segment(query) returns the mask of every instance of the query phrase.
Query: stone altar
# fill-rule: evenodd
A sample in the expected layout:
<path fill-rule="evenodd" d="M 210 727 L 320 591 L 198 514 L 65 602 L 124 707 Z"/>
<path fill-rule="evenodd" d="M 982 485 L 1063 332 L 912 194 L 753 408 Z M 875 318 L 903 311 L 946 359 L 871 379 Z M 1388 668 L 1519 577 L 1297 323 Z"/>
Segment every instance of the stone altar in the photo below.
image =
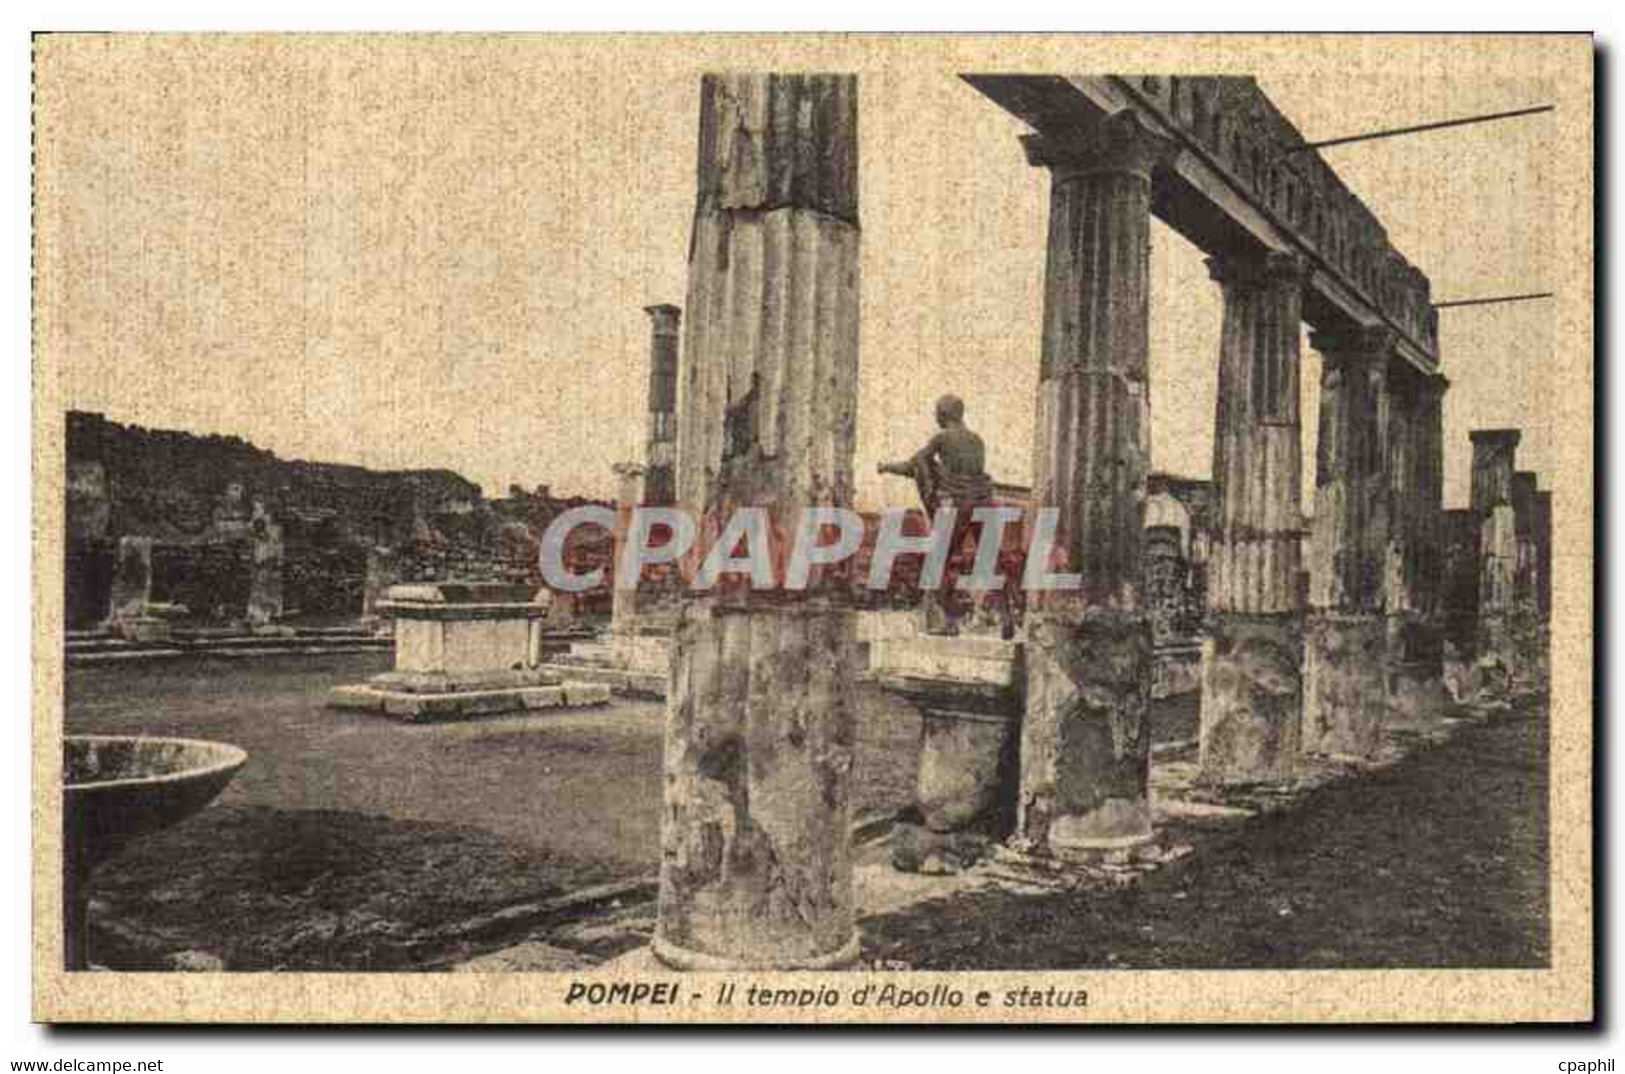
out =
<path fill-rule="evenodd" d="M 395 620 L 395 668 L 362 684 L 335 687 L 329 695 L 330 707 L 373 711 L 409 722 L 455 719 L 505 712 L 607 703 L 610 691 L 603 684 L 564 681 L 558 674 L 542 669 L 542 630 L 550 604 L 535 587 L 488 583 L 446 583 L 392 586 L 376 609 Z"/>

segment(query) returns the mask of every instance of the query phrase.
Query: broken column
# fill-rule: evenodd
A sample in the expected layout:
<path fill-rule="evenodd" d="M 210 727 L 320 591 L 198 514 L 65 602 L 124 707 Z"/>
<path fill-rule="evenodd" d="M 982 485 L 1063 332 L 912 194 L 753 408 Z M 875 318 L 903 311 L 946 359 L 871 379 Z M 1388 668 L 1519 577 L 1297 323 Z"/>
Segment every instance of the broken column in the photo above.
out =
<path fill-rule="evenodd" d="M 698 520 L 702 554 L 744 506 L 764 509 L 769 533 L 793 533 L 805 506 L 851 506 L 858 380 L 859 246 L 856 79 L 853 75 L 705 75 L 701 85 L 698 193 L 690 251 L 684 367 L 677 458 L 678 504 Z M 850 964 L 859 956 L 853 905 L 850 785 L 854 744 L 855 618 L 838 578 L 816 574 L 805 592 L 764 591 L 725 573 L 718 587 L 691 589 L 677 627 L 667 711 L 660 907 L 653 951 L 665 964 L 686 969 L 816 969 Z"/>
<path fill-rule="evenodd" d="M 648 392 L 648 417 L 642 502 L 652 506 L 668 505 L 675 500 L 674 456 L 679 345 L 678 336 L 682 309 L 668 304 L 644 307 L 651 320 L 650 373 Z"/>
<path fill-rule="evenodd" d="M 1017 844 L 1035 853 L 1086 854 L 1144 843 L 1153 835 L 1148 786 L 1151 733 L 1148 719 L 1153 673 L 1151 628 L 1141 602 L 1141 511 L 1149 466 L 1148 327 L 1150 206 L 1153 169 L 1173 159 L 1174 145 L 1126 109 L 1105 117 L 1094 129 L 1063 135 L 1034 134 L 1022 139 L 1030 163 L 1050 170 L 1051 186 L 1041 360 L 1036 413 L 1032 507 L 1057 514 L 1055 571 L 1077 575 L 1071 588 L 1028 593 L 1028 693 L 1022 734 Z"/>
<path fill-rule="evenodd" d="M 1477 629 L 1476 634 L 1478 661 L 1498 663 L 1504 673 L 1511 675 L 1519 669 L 1511 620 L 1515 610 L 1518 556 L 1517 527 L 1513 499 L 1516 450 L 1522 436 L 1518 429 L 1472 430 L 1473 462 L 1470 506 L 1477 524 L 1479 536 Z"/>
<path fill-rule="evenodd" d="M 1200 751 L 1203 778 L 1217 782 L 1242 783 L 1291 778 L 1296 769 L 1302 722 L 1303 607 L 1298 578 L 1301 568 L 1301 431 L 1299 419 L 1299 354 L 1304 262 L 1293 255 L 1272 251 L 1261 258 L 1241 256 L 1209 259 L 1210 274 L 1221 283 L 1224 299 L 1213 473 L 1218 516 L 1209 551 L 1208 636 L 1203 646 Z"/>
<path fill-rule="evenodd" d="M 1389 420 L 1388 371 L 1395 340 L 1392 330 L 1381 327 L 1354 326 L 1312 335 L 1311 343 L 1323 357 L 1315 502 L 1311 546 L 1312 567 L 1304 667 L 1304 750 L 1328 756 L 1366 758 L 1378 749 L 1386 707 L 1386 641 L 1384 570 L 1388 552 L 1390 495 L 1385 470 Z"/>

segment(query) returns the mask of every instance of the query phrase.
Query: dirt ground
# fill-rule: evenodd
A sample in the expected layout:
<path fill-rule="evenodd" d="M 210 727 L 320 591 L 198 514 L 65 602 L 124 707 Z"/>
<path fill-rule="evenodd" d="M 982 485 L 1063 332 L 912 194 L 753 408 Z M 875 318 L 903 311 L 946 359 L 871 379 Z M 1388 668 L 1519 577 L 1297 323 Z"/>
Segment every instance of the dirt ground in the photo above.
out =
<path fill-rule="evenodd" d="M 507 907 L 559 898 L 593 885 L 649 877 L 658 867 L 663 705 L 620 701 L 608 707 L 419 727 L 324 706 L 327 689 L 388 670 L 389 653 L 247 661 L 199 658 L 69 669 L 66 706 L 68 732 L 179 735 L 233 742 L 249 751 L 250 761 L 214 806 L 172 830 L 149 837 L 98 871 L 93 883 L 96 958 L 104 965 L 157 969 L 156 953 L 196 949 L 234 969 L 405 969 L 432 965 L 465 944 L 455 939 L 468 923 Z M 920 721 L 911 706 L 874 689 L 862 692 L 854 803 L 859 816 L 896 810 L 911 800 Z"/>
<path fill-rule="evenodd" d="M 138 843 L 99 871 L 93 882 L 95 960 L 118 968 L 164 968 L 164 952 L 200 951 L 234 969 L 369 970 L 429 968 L 506 941 L 499 927 L 469 939 L 470 926 L 507 908 L 555 900 L 596 885 L 647 878 L 657 869 L 663 709 L 659 703 L 619 701 L 605 709 L 412 727 L 370 715 L 330 710 L 323 703 L 328 689 L 387 669 L 388 653 L 323 657 L 278 657 L 250 662 L 199 658 L 69 670 L 66 719 L 69 732 L 170 734 L 230 741 L 249 750 L 250 762 L 216 804 L 182 825 Z M 860 690 L 860 729 L 853 801 L 860 817 L 894 811 L 911 803 L 920 723 L 912 706 L 867 686 Z M 1153 733 L 1160 742 L 1195 734 L 1195 698 L 1158 704 Z"/>
<path fill-rule="evenodd" d="M 1297 808 L 1203 834 L 1201 852 L 1122 891 L 1016 897 L 1004 892 L 975 892 L 864 922 L 864 959 L 898 961 L 920 970 L 1124 968 L 1343 968 L 1542 967 L 1549 963 L 1547 707 L 1541 704 L 1506 713 L 1375 774 L 1326 786 Z M 1195 832 L 1174 827 L 1162 833 L 1171 841 L 1190 840 Z"/>

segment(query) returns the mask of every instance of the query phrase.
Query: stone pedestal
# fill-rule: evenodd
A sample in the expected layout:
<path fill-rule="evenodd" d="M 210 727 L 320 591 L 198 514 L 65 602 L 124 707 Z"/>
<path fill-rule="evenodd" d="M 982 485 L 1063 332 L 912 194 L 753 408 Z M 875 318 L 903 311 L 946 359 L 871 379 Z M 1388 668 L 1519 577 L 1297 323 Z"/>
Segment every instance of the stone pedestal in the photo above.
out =
<path fill-rule="evenodd" d="M 1379 747 L 1387 702 L 1385 569 L 1389 552 L 1391 496 L 1385 458 L 1389 423 L 1388 369 L 1395 340 L 1389 329 L 1354 328 L 1313 334 L 1311 343 L 1323 354 L 1316 501 L 1312 532 L 1310 609 L 1306 633 L 1303 747 L 1308 753 L 1355 758 L 1369 757 Z"/>
<path fill-rule="evenodd" d="M 564 681 L 557 675 L 541 669 L 541 631 L 549 606 L 534 587 L 479 583 L 440 583 L 392 587 L 378 606 L 379 613 L 395 619 L 395 668 L 360 685 L 334 687 L 328 698 L 331 707 L 378 712 L 408 722 L 457 719 L 515 711 L 606 703 L 609 689 L 598 684 Z"/>
<path fill-rule="evenodd" d="M 806 506 L 850 507 L 858 383 L 859 255 L 857 159 L 857 78 L 851 75 L 705 75 L 701 86 L 698 191 L 691 243 L 677 439 L 678 504 L 699 522 L 696 554 L 685 567 L 686 582 L 742 506 L 765 510 L 769 533 L 794 533 Z M 653 952 L 667 966 L 688 969 L 828 969 L 856 961 L 850 791 L 855 739 L 855 618 L 845 586 L 816 572 L 805 591 L 762 590 L 724 572 L 718 586 L 691 591 L 676 629 L 667 712 L 660 905 Z"/>
<path fill-rule="evenodd" d="M 1016 770 L 1016 730 L 1020 723 L 1023 701 L 1022 647 L 1017 643 L 975 638 L 922 636 L 878 642 L 887 672 L 876 678 L 883 688 L 908 699 L 921 712 L 922 728 L 915 801 L 922 825 L 937 834 L 959 831 L 984 822 L 1001 836 L 1013 816 Z"/>
<path fill-rule="evenodd" d="M 1288 779 L 1296 772 L 1303 716 L 1302 690 L 1301 491 L 1302 448 L 1299 415 L 1299 351 L 1304 263 L 1295 256 L 1272 252 L 1261 257 L 1241 256 L 1209 259 L 1210 274 L 1222 284 L 1225 301 L 1213 470 L 1218 511 L 1209 552 L 1209 637 L 1203 647 L 1200 753 L 1203 779 L 1211 782 L 1240 783 Z"/>

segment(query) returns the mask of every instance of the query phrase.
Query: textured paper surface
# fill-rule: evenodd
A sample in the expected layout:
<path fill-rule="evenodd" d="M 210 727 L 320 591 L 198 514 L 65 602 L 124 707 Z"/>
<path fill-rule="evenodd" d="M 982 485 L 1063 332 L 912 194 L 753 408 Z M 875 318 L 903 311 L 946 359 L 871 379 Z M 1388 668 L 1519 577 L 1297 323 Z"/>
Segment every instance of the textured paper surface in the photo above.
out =
<path fill-rule="evenodd" d="M 1252 74 L 1309 137 L 1328 137 L 1539 102 L 1557 106 L 1538 120 L 1327 155 L 1353 189 L 1416 179 L 1413 199 L 1373 205 L 1396 247 L 1433 276 L 1434 300 L 1554 290 L 1539 312 L 1444 320 L 1446 506 L 1466 502 L 1468 428 L 1522 426 L 1521 462 L 1553 490 L 1551 968 L 1545 971 L 1137 971 L 894 976 L 917 989 L 945 980 L 968 991 L 1050 983 L 1090 990 L 1085 1022 L 1580 1020 L 1592 1006 L 1592 42 L 1584 36 L 239 36 L 41 35 L 34 41 L 35 1017 L 55 1021 L 1001 1021 L 1057 1018 L 1057 1011 L 753 1011 L 695 1005 L 656 1009 L 564 1009 L 565 978 L 545 975 L 71 975 L 60 972 L 58 787 L 62 704 L 63 411 L 80 408 L 151 426 L 237 433 L 284 456 L 382 467 L 447 466 L 492 489 L 543 479 L 569 491 L 612 496 L 611 464 L 642 449 L 646 304 L 684 296 L 699 76 L 726 70 L 848 71 L 859 74 L 864 285 L 857 474 L 860 507 L 899 502 L 898 490 L 873 476 L 875 460 L 906 454 L 928 431 L 930 401 L 947 385 L 964 394 L 989 438 L 995 478 L 1026 482 L 1038 351 L 1047 178 L 1021 157 L 1021 125 L 959 80 L 964 72 Z M 1220 302 L 1197 260 L 1152 250 L 1152 448 L 1158 469 L 1207 473 Z M 1304 348 L 1305 489 L 1312 489 L 1317 358 Z M 1526 185 L 1510 182 L 1503 154 L 1540 162 Z M 1448 280 L 1426 255 L 1451 250 Z M 1434 180 L 1441 155 L 1451 161 L 1451 182 Z M 824 974 L 833 986 L 852 988 L 854 974 Z"/>

